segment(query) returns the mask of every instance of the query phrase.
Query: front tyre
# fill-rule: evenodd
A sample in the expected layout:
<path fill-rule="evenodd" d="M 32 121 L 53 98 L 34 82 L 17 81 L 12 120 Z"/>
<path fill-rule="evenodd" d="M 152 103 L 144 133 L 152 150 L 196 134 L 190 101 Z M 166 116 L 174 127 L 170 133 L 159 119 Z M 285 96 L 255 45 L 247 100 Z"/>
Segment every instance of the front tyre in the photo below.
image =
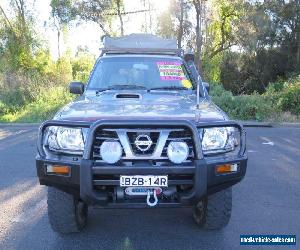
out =
<path fill-rule="evenodd" d="M 216 230 L 224 228 L 229 222 L 231 216 L 232 204 L 232 188 L 228 188 L 218 192 L 211 195 L 199 202 L 195 206 L 193 215 L 196 222 L 201 228 L 212 230 Z"/>
<path fill-rule="evenodd" d="M 87 205 L 77 199 L 72 195 L 64 192 L 52 187 L 48 187 L 48 196 L 47 200 L 48 206 L 48 216 L 50 224 L 53 230 L 58 233 L 63 234 L 67 234 L 71 233 L 80 232 L 85 226 L 87 222 L 87 215 L 88 209 Z"/>

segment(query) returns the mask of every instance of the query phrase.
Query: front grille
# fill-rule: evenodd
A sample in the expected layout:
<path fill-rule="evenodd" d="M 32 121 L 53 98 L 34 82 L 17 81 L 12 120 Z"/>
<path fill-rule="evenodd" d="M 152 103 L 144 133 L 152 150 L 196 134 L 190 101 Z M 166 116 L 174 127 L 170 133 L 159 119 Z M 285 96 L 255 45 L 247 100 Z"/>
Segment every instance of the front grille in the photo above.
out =
<path fill-rule="evenodd" d="M 185 127 L 173 128 L 143 128 L 143 129 L 128 127 L 122 127 L 110 128 L 102 127 L 97 130 L 95 134 L 93 145 L 93 159 L 97 161 L 101 161 L 100 148 L 101 144 L 105 141 L 119 141 L 123 149 L 122 162 L 145 160 L 149 160 L 157 162 L 170 162 L 167 155 L 167 150 L 168 146 L 171 141 L 182 141 L 186 142 L 189 148 L 189 155 L 187 161 L 193 161 L 195 154 L 195 147 L 191 130 Z M 144 151 L 138 148 L 135 142 L 140 135 L 145 141 L 146 136 L 151 139 L 152 145 L 148 149 Z"/>
<path fill-rule="evenodd" d="M 128 132 L 127 134 L 130 145 L 132 150 L 135 155 L 149 155 L 153 154 L 156 147 L 159 136 L 159 132 L 150 132 L 144 131 L 146 132 Z M 151 137 L 152 144 L 148 150 L 144 151 L 139 150 L 135 143 L 136 139 L 141 135 L 145 135 L 149 136 L 150 139 Z"/>

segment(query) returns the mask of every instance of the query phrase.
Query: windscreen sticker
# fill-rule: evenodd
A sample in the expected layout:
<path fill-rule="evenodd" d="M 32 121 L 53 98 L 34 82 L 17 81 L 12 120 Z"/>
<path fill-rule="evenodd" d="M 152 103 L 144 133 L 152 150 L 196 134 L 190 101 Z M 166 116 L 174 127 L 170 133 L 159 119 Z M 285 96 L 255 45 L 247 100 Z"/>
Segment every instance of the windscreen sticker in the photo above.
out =
<path fill-rule="evenodd" d="M 192 88 L 192 84 L 190 80 L 186 79 L 182 80 L 181 81 L 182 86 L 188 88 L 188 89 Z"/>
<path fill-rule="evenodd" d="M 182 80 L 186 79 L 180 62 L 166 61 L 159 61 L 161 62 L 157 62 L 158 70 L 159 68 L 160 78 L 162 80 L 167 80 L 165 81 L 172 80 Z"/>

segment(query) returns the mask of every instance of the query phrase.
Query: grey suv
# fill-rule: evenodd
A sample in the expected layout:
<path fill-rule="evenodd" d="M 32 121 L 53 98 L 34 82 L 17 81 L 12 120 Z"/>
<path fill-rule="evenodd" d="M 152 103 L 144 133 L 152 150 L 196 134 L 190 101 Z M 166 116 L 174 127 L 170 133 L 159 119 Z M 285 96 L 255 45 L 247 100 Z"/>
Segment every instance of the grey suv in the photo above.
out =
<path fill-rule="evenodd" d="M 151 35 L 135 34 L 120 38 L 105 38 L 102 53 L 97 61 L 86 86 L 78 81 L 70 84 L 70 92 L 79 95 L 77 99 L 60 110 L 53 119 L 43 123 L 39 130 L 38 153 L 36 160 L 37 173 L 41 184 L 48 186 L 48 217 L 53 230 L 60 233 L 79 232 L 86 224 L 89 205 L 104 208 L 145 208 L 192 207 L 196 223 L 207 229 L 220 229 L 227 225 L 231 216 L 232 200 L 232 186 L 240 181 L 246 175 L 247 157 L 245 153 L 245 133 L 241 125 L 228 119 L 225 113 L 212 103 L 208 94 L 209 86 L 202 81 L 195 67 L 192 54 L 184 54 L 182 50 L 177 48 L 176 41 L 163 39 Z"/>

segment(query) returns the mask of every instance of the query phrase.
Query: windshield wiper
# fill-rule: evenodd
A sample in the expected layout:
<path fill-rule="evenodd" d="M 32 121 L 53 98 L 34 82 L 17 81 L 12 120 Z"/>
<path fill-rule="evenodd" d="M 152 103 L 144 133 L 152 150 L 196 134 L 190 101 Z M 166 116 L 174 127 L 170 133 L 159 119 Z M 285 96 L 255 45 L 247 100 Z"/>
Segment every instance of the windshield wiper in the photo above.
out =
<path fill-rule="evenodd" d="M 118 85 L 114 85 L 108 86 L 108 88 L 117 89 L 146 89 L 146 87 L 141 85 L 125 84 L 120 84 Z"/>
<path fill-rule="evenodd" d="M 148 89 L 145 86 L 139 85 L 122 84 L 121 84 L 119 85 L 113 85 L 109 86 L 106 88 L 96 90 L 96 94 L 109 90 L 115 90 L 132 89 Z"/>
<path fill-rule="evenodd" d="M 190 90 L 189 88 L 183 87 L 169 86 L 165 86 L 167 87 L 158 87 L 149 89 L 150 91 L 153 90 Z"/>

